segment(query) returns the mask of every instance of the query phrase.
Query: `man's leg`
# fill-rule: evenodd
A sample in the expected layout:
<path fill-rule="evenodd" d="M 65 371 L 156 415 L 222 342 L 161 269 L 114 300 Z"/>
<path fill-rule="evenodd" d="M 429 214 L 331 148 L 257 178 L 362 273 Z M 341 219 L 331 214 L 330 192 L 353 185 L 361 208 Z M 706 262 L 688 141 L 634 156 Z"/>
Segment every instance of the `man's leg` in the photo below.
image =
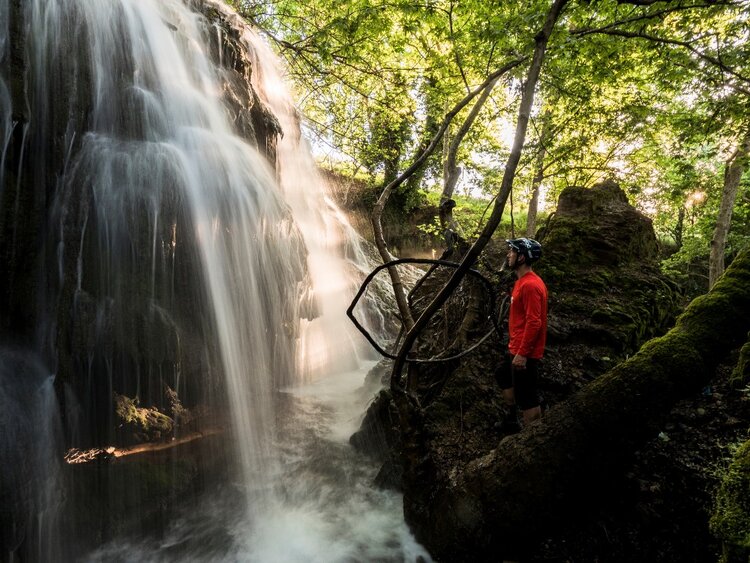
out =
<path fill-rule="evenodd" d="M 525 369 L 521 370 L 514 370 L 513 378 L 514 382 L 516 402 L 521 410 L 523 419 L 524 427 L 541 417 L 541 408 L 539 400 L 537 381 L 538 380 L 539 360 L 529 358 Z"/>
<path fill-rule="evenodd" d="M 508 413 L 503 420 L 499 421 L 495 426 L 504 431 L 516 432 L 520 431 L 520 425 L 518 419 L 518 412 L 516 404 L 511 369 L 511 363 L 512 359 L 510 355 L 506 353 L 496 375 L 498 383 L 501 387 L 503 400 L 508 409 Z"/>
<path fill-rule="evenodd" d="M 501 429 L 511 432 L 520 432 L 521 426 L 518 414 L 518 408 L 515 401 L 514 388 L 512 387 L 502 390 L 504 402 L 508 408 L 508 413 L 501 424 Z"/>

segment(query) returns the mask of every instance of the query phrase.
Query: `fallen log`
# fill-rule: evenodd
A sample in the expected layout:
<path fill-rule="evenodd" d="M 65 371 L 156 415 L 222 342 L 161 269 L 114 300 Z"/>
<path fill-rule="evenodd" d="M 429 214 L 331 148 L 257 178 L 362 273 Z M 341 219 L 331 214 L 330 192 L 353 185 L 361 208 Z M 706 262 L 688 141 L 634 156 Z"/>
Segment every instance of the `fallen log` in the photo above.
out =
<path fill-rule="evenodd" d="M 750 325 L 750 250 L 740 254 L 709 293 L 694 300 L 668 333 L 645 344 L 637 354 L 594 381 L 575 396 L 551 409 L 544 418 L 517 435 L 506 438 L 489 454 L 470 463 L 464 471 L 445 476 L 432 488 L 428 507 L 424 503 L 425 495 L 405 489 L 405 514 L 417 537 L 439 561 L 452 561 L 517 559 L 532 549 L 537 541 L 549 535 L 562 524 L 591 512 L 606 495 L 608 481 L 621 473 L 636 450 L 657 434 L 672 407 L 678 400 L 696 392 L 710 380 L 719 362 L 745 341 Z"/>

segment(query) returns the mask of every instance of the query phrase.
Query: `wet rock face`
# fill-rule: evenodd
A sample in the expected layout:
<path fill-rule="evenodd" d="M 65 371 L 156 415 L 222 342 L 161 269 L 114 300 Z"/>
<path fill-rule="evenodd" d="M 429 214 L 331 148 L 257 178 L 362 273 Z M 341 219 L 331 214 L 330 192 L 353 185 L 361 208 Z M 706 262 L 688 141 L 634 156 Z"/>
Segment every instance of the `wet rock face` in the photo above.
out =
<path fill-rule="evenodd" d="M 215 7 L 211 1 L 198 1 L 193 2 L 194 8 L 204 14 L 215 28 L 220 31 L 219 39 L 211 44 L 213 59 L 221 64 L 224 70 L 223 100 L 239 133 L 246 138 L 255 140 L 257 146 L 273 166 L 276 160 L 276 148 L 278 135 L 283 134 L 278 120 L 261 101 L 251 82 L 253 74 L 253 62 L 242 41 L 240 31 L 226 20 L 220 10 Z"/>
<path fill-rule="evenodd" d="M 398 424 L 398 415 L 393 405 L 389 391 L 381 390 L 375 397 L 368 408 L 360 430 L 350 437 L 350 443 L 356 450 L 365 454 L 376 462 L 381 464 L 381 468 L 375 479 L 375 485 L 384 488 L 401 489 L 401 465 L 396 454 L 401 448 Z"/>

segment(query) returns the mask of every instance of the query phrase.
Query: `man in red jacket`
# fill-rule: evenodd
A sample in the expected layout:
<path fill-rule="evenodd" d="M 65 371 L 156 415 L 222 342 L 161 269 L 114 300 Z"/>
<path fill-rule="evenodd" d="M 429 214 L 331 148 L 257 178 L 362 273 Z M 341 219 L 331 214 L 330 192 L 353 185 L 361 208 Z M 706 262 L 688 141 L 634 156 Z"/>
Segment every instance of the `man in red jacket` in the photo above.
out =
<path fill-rule="evenodd" d="M 547 328 L 547 289 L 543 281 L 532 269 L 532 263 L 540 258 L 542 251 L 541 246 L 537 241 L 526 238 L 506 240 L 508 246 L 507 265 L 514 270 L 517 278 L 512 292 L 509 316 L 509 341 L 508 350 L 500 369 L 498 379 L 503 392 L 503 397 L 511 412 L 503 427 L 513 430 L 518 430 L 517 409 L 521 410 L 524 426 L 541 417 L 541 411 L 537 387 L 539 365 L 544 353 Z"/>

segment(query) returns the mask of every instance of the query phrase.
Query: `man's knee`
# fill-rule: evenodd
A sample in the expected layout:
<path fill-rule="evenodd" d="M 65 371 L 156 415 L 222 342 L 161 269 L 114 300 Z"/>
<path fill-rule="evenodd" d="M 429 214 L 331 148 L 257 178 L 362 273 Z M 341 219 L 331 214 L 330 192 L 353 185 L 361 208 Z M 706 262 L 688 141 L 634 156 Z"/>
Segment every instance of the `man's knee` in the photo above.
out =
<path fill-rule="evenodd" d="M 502 389 L 502 394 L 505 404 L 509 406 L 515 404 L 515 396 L 513 388 Z"/>

